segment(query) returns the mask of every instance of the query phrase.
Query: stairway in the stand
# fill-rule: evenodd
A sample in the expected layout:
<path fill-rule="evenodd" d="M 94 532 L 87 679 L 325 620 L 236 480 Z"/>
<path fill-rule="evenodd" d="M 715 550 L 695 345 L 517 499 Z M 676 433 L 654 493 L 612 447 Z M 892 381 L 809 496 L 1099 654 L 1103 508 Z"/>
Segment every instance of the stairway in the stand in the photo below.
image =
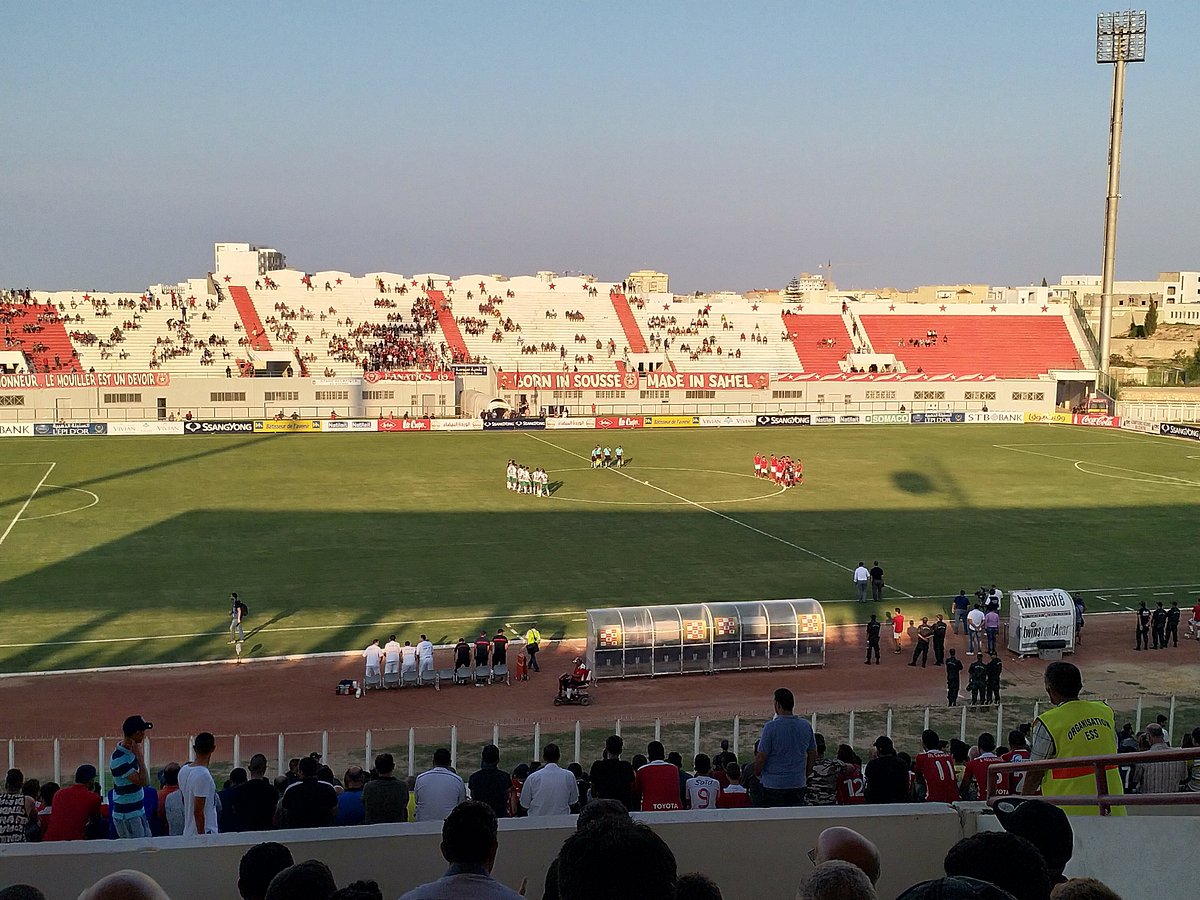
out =
<path fill-rule="evenodd" d="M 228 290 L 242 321 L 246 334 L 250 339 L 250 347 L 255 350 L 264 351 L 272 351 L 272 345 L 266 334 L 264 325 L 257 311 L 252 298 L 245 287 L 230 285 Z"/>
<path fill-rule="evenodd" d="M 622 293 L 612 292 L 610 298 L 615 311 L 624 331 L 629 348 L 631 353 L 646 353 L 648 349 L 647 344 L 626 297 Z"/>

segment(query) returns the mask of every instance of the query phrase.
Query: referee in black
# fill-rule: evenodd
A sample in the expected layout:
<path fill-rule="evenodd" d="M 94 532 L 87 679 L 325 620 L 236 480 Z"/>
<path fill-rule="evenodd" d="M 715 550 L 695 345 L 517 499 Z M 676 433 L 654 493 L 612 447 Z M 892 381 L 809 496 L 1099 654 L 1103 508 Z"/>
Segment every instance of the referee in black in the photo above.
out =
<path fill-rule="evenodd" d="M 872 614 L 869 621 L 866 626 L 866 639 L 867 643 L 865 664 L 870 664 L 872 653 L 874 654 L 874 660 L 877 665 L 880 664 L 880 637 L 881 625 L 877 620 L 877 616 Z"/>

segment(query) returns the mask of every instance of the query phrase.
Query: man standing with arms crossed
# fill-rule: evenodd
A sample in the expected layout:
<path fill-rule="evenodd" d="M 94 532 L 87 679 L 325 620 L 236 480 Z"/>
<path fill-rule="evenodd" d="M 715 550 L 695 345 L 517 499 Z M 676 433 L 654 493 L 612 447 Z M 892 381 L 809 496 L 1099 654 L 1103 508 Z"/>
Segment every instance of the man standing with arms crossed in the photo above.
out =
<path fill-rule="evenodd" d="M 804 806 L 807 781 L 813 770 L 817 754 L 814 734 L 808 721 L 794 714 L 794 695 L 787 688 L 779 688 L 774 693 L 775 718 L 767 722 L 763 729 L 755 756 L 754 771 L 762 783 L 765 807 Z"/>
<path fill-rule="evenodd" d="M 146 722 L 139 714 L 126 719 L 123 725 L 124 737 L 111 754 L 110 767 L 114 782 L 111 814 L 118 838 L 149 838 L 151 833 L 144 807 L 145 800 L 144 789 L 147 782 L 147 770 L 144 759 L 143 746 L 146 731 L 152 728 L 152 723 Z"/>

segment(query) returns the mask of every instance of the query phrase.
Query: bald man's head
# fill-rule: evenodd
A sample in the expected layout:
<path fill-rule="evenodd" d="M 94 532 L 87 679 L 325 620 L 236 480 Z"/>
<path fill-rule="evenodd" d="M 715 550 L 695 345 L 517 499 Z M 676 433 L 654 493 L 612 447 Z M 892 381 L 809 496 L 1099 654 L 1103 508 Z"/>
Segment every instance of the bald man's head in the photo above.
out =
<path fill-rule="evenodd" d="M 855 865 L 867 875 L 873 885 L 877 883 L 881 873 L 880 855 L 878 849 L 871 841 L 852 829 L 838 826 L 825 829 L 818 837 L 815 849 L 816 864 L 832 860 L 841 860 Z"/>
<path fill-rule="evenodd" d="M 168 895 L 154 879 L 140 871 L 125 869 L 102 878 L 81 894 L 79 900 L 169 900 Z"/>

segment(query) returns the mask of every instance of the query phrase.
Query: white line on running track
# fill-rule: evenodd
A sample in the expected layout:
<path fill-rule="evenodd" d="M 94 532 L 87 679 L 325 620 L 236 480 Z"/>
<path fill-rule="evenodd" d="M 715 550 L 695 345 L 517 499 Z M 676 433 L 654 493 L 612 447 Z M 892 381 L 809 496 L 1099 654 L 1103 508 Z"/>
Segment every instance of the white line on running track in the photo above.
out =
<path fill-rule="evenodd" d="M 615 473 L 624 477 L 637 484 L 642 484 L 682 502 L 763 536 L 793 548 L 845 571 L 853 573 L 853 569 L 799 545 L 753 526 L 661 487 L 637 479 L 620 469 L 610 469 Z M 587 462 L 587 457 L 536 436 L 529 432 L 524 432 L 525 436 Z M 886 586 L 906 598 L 910 599 L 914 596 L 890 584 Z"/>
<path fill-rule="evenodd" d="M 55 467 L 57 463 L 52 461 L 37 485 L 29 495 L 20 509 L 10 522 L 0 538 L 0 545 L 2 545 L 9 535 L 15 525 L 24 513 L 35 496 L 45 483 Z"/>
<path fill-rule="evenodd" d="M 1170 591 L 1164 592 L 1154 592 L 1152 596 L 1167 596 L 1172 595 L 1176 592 Z"/>

